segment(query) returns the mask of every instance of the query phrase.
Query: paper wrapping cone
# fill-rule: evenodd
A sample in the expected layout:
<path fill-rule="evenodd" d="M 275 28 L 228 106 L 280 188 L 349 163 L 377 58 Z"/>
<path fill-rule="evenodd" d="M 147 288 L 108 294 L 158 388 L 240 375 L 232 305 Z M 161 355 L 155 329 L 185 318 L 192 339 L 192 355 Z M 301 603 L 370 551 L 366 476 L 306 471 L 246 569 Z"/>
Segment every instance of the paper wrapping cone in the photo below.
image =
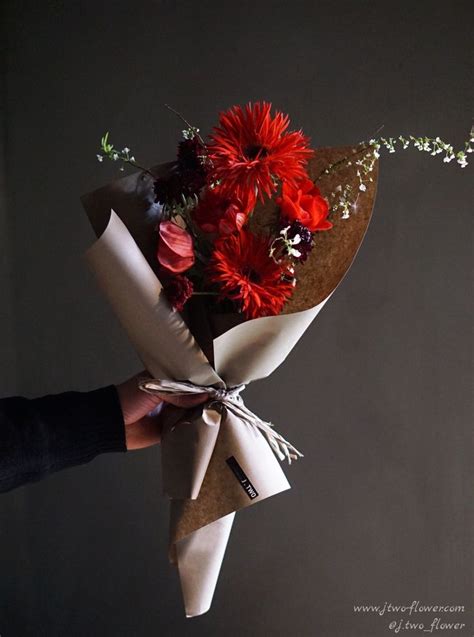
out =
<path fill-rule="evenodd" d="M 130 175 L 82 198 L 85 207 L 98 238 L 86 255 L 99 283 L 148 371 L 156 378 L 186 381 L 199 385 L 223 388 L 250 382 L 267 376 L 281 364 L 343 278 L 356 254 L 369 223 L 376 191 L 377 166 L 372 174 L 374 179 L 359 199 L 357 210 L 349 219 L 332 218 L 333 229 L 315 235 L 315 246 L 306 263 L 298 268 L 298 283 L 293 298 L 288 302 L 282 315 L 239 322 L 227 315 L 211 317 L 207 323 L 204 316 L 186 315 L 186 321 L 169 307 L 156 274 L 154 232 L 146 213 L 152 179 L 141 174 Z M 171 498 L 169 555 L 179 571 L 187 617 L 200 615 L 209 609 L 236 511 L 290 488 L 279 462 L 261 431 L 245 423 L 227 410 L 209 404 L 192 411 L 167 409 L 162 441 L 162 463 L 164 491 Z M 317 183 L 323 194 L 329 194 L 340 184 L 351 183 L 356 190 L 358 183 L 354 168 L 348 167 L 328 175 L 323 172 L 326 168 L 361 149 L 346 148 L 318 149 L 308 168 L 312 179 L 321 176 Z M 254 215 L 254 224 L 264 223 L 276 213 L 276 206 L 270 202 Z M 157 175 L 169 169 L 170 164 L 151 169 Z M 228 330 L 229 319 L 234 325 Z"/>

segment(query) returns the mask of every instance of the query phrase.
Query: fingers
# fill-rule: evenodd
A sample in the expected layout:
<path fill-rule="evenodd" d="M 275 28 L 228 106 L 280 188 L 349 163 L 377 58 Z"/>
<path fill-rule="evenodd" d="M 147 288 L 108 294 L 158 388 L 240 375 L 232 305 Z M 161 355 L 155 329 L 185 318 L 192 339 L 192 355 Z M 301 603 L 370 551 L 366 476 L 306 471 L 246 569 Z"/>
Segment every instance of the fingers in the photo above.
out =
<path fill-rule="evenodd" d="M 162 394 L 160 395 L 162 400 L 168 403 L 181 408 L 191 408 L 201 404 L 207 401 L 209 397 L 208 393 L 202 393 L 200 394 L 170 394 L 166 395 Z"/>
<path fill-rule="evenodd" d="M 153 410 L 161 401 L 159 396 L 146 393 L 139 389 L 137 380 L 141 375 L 137 375 L 116 386 L 125 424 L 128 425 L 136 422 Z"/>
<path fill-rule="evenodd" d="M 130 378 L 117 386 L 117 390 L 124 420 L 127 426 L 135 423 L 146 416 L 153 410 L 163 401 L 181 408 L 185 408 L 190 409 L 207 401 L 209 397 L 207 393 L 195 394 L 153 394 L 142 391 L 138 385 L 138 380 L 148 376 L 148 372 L 143 372 Z"/>
<path fill-rule="evenodd" d="M 163 424 L 163 417 L 160 407 L 165 407 L 158 396 L 151 397 L 160 402 L 159 407 L 148 411 L 146 415 L 135 421 L 126 424 L 125 430 L 127 451 L 136 450 L 146 448 L 160 443 Z M 170 406 L 166 408 L 170 410 L 178 408 L 178 413 L 182 413 L 179 410 L 184 408 L 189 409 L 205 402 L 208 398 L 208 393 L 203 394 L 189 395 L 166 395 L 166 403 Z"/>
<path fill-rule="evenodd" d="M 137 422 L 128 425 L 125 429 L 127 451 L 136 450 L 146 448 L 160 443 L 161 439 L 161 426 L 159 417 L 145 416 Z"/>

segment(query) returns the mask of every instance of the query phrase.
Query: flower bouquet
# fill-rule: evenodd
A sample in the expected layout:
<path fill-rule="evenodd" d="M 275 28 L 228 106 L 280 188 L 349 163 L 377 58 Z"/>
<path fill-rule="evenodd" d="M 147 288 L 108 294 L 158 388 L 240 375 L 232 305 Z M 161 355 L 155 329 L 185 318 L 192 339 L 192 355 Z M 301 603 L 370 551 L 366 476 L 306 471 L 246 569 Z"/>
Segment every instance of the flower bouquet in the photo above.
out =
<path fill-rule="evenodd" d="M 236 511 L 290 488 L 279 461 L 302 457 L 301 451 L 245 405 L 241 395 L 246 384 L 270 375 L 285 359 L 337 287 L 353 261 L 369 224 L 376 192 L 379 150 L 400 143 L 426 144 L 427 138 L 376 139 L 349 147 L 312 149 L 303 131 L 289 131 L 289 118 L 265 102 L 232 108 L 222 115 L 207 141 L 186 121 L 176 161 L 146 169 L 139 166 L 128 147 L 118 152 L 105 134 L 98 157 L 134 166 L 139 170 L 81 198 L 98 239 L 87 252 L 87 261 L 151 377 L 140 381 L 142 390 L 163 395 L 208 392 L 208 402 L 189 411 L 167 405 L 163 411 L 162 458 L 163 490 L 170 499 L 169 559 L 178 567 L 187 617 L 199 615 L 209 610 Z M 462 166 L 471 147 L 456 155 L 451 147 L 437 138 L 429 141 L 430 149 L 456 159 Z"/>

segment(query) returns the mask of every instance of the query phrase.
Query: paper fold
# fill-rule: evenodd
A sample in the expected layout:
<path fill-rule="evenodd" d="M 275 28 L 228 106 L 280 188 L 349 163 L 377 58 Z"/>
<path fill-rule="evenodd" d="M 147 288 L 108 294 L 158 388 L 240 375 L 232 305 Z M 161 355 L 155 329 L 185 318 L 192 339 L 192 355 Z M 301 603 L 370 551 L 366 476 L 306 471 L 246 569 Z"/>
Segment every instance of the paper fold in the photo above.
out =
<path fill-rule="evenodd" d="M 176 560 L 179 572 L 185 608 L 186 617 L 195 617 L 207 612 L 210 608 L 235 515 L 234 511 L 203 527 L 176 543 Z M 201 591 L 197 595 L 196 591 Z"/>
<path fill-rule="evenodd" d="M 146 368 L 157 377 L 172 378 L 178 380 L 191 380 L 197 384 L 208 385 L 223 385 L 222 380 L 211 366 L 178 313 L 172 311 L 162 292 L 162 286 L 121 219 L 111 209 L 109 222 L 103 233 L 86 254 L 86 258 L 97 279 L 99 285 L 115 312 Z"/>

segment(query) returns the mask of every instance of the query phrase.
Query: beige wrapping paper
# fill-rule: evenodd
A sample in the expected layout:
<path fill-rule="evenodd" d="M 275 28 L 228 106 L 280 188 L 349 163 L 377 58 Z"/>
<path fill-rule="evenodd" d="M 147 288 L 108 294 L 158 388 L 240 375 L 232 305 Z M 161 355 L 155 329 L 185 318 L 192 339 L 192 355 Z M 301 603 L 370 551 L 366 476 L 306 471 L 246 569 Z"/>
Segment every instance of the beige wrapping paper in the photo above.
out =
<path fill-rule="evenodd" d="M 224 329 L 229 317 L 214 317 L 203 331 L 192 319 L 186 321 L 169 307 L 154 269 L 154 240 L 152 227 L 146 217 L 146 198 L 153 180 L 138 174 L 129 176 L 86 196 L 82 200 L 99 238 L 86 254 L 90 266 L 147 370 L 156 378 L 191 382 L 197 385 L 224 388 L 251 382 L 269 375 L 282 363 L 331 295 L 349 267 L 359 247 L 370 219 L 376 188 L 376 174 L 374 170 L 374 181 L 360 199 L 357 212 L 348 219 L 332 218 L 334 229 L 316 235 L 316 245 L 306 264 L 300 267 L 295 294 L 282 315 L 239 322 L 229 329 Z M 162 441 L 163 490 L 171 499 L 169 556 L 178 567 L 187 617 L 199 615 L 209 610 L 236 511 L 290 488 L 280 463 L 260 430 L 245 423 L 224 407 L 209 403 L 190 412 L 171 407 L 166 412 Z M 349 181 L 356 184 L 355 170 L 347 168 L 334 174 L 324 175 L 324 168 L 357 151 L 348 147 L 337 149 L 319 149 L 310 165 L 311 177 L 322 176 L 318 184 L 324 194 Z M 296 444 L 297 432 L 291 423 L 276 423 L 276 429 Z M 274 204 L 269 204 L 256 215 L 257 222 L 276 214 Z M 168 165 L 153 169 L 154 174 L 167 169 Z"/>

